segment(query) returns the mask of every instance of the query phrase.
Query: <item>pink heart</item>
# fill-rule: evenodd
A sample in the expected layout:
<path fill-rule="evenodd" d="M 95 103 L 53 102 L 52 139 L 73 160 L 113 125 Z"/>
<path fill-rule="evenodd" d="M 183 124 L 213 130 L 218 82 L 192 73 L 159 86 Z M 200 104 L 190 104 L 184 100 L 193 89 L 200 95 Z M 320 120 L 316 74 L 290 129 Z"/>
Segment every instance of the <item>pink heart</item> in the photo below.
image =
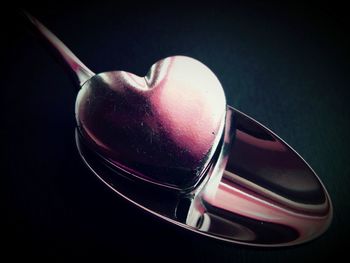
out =
<path fill-rule="evenodd" d="M 122 71 L 107 72 L 96 75 L 86 82 L 78 94 L 76 104 L 76 117 L 79 129 L 89 146 L 117 167 L 133 175 L 148 181 L 172 188 L 182 189 L 193 187 L 202 176 L 220 141 L 224 125 L 226 109 L 226 100 L 221 84 L 213 72 L 202 63 L 192 58 L 181 56 L 173 56 L 159 61 L 152 66 L 147 76 L 141 77 Z"/>

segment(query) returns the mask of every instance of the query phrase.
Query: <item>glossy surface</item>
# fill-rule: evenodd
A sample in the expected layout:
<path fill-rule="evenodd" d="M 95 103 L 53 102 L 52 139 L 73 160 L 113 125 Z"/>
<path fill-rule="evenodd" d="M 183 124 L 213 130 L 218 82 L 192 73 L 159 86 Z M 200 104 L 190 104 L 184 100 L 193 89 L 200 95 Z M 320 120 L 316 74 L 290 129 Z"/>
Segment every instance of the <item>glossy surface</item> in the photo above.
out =
<path fill-rule="evenodd" d="M 95 75 L 60 41 L 34 18 L 29 17 L 31 21 L 63 59 L 81 84 L 86 83 L 78 96 L 77 105 L 77 113 L 78 129 L 76 135 L 77 146 L 82 158 L 91 171 L 117 193 L 136 205 L 159 217 L 189 230 L 215 238 L 241 244 L 260 246 L 285 246 L 298 244 L 311 240 L 324 232 L 330 224 L 332 217 L 332 207 L 330 199 L 324 187 L 316 175 L 301 157 L 273 133 L 254 120 L 230 107 L 225 111 L 221 88 L 214 74 L 204 66 L 193 59 L 181 57 L 173 57 L 157 62 L 148 76 L 143 78 L 122 71 L 102 73 Z M 172 63 L 172 59 L 180 61 L 179 67 L 175 67 L 175 73 L 182 72 L 178 77 L 170 78 L 170 86 L 149 89 L 160 79 L 165 71 L 157 69 Z M 153 141 L 142 140 L 142 135 L 152 134 L 156 133 L 157 144 L 165 148 L 158 152 L 154 148 Z M 213 92 L 206 95 L 198 87 L 198 81 Z M 177 86 L 188 86 L 191 90 L 181 90 L 182 97 L 178 97 L 178 88 L 170 88 Z M 175 170 L 169 159 L 162 154 L 174 154 Z M 200 172 L 187 176 L 180 167 Z M 130 129 L 129 133 L 125 131 L 120 134 L 120 122 Z M 181 158 L 182 154 L 188 150 L 192 153 L 189 159 Z M 148 131 L 135 126 L 143 124 L 146 119 Z M 152 153 L 139 155 L 138 148 Z M 172 191 L 171 188 L 183 189 L 187 187 L 186 191 Z M 203 83 L 203 74 L 185 74 L 199 72 L 205 71 Z M 222 128 L 225 112 L 226 116 L 225 129 Z M 154 168 L 160 164 L 165 170 Z M 187 62 L 192 65 L 182 70 Z M 176 171 L 169 176 L 169 170 Z M 135 115 L 130 120 L 130 114 Z"/>
<path fill-rule="evenodd" d="M 118 168 L 126 171 L 132 176 L 136 176 L 145 180 L 168 187 L 183 190 L 192 187 L 198 183 L 206 170 L 208 163 L 211 159 L 222 136 L 226 110 L 226 104 L 224 92 L 218 79 L 205 65 L 192 58 L 181 56 L 174 56 L 159 61 L 152 66 L 146 77 L 140 77 L 128 72 L 118 71 L 97 74 L 85 83 L 79 91 L 76 102 L 76 119 L 81 133 L 93 149 Z"/>
<path fill-rule="evenodd" d="M 208 172 L 209 181 L 204 181 L 200 187 L 191 193 L 185 194 L 177 194 L 159 187 L 145 184 L 138 180 L 130 180 L 130 177 L 125 177 L 122 171 L 113 170 L 107 162 L 93 152 L 81 141 L 79 133 L 77 133 L 77 143 L 79 151 L 88 167 L 104 182 L 117 193 L 136 205 L 161 218 L 193 231 L 219 239 L 235 243 L 259 246 L 285 246 L 299 244 L 310 240 L 322 234 L 328 227 L 332 218 L 332 208 L 328 194 L 319 179 L 309 166 L 285 143 L 269 130 L 245 115 L 229 107 L 227 113 L 227 119 L 225 133 L 225 142 L 216 156 L 215 161 L 211 163 Z"/>
<path fill-rule="evenodd" d="M 66 64 L 68 70 L 72 72 L 72 76 L 79 85 L 81 85 L 96 74 L 93 72 L 81 62 L 79 58 L 75 56 L 71 50 L 59 39 L 39 21 L 28 13 L 23 11 L 24 15 L 30 22 L 41 38 L 47 43 L 49 48 Z"/>

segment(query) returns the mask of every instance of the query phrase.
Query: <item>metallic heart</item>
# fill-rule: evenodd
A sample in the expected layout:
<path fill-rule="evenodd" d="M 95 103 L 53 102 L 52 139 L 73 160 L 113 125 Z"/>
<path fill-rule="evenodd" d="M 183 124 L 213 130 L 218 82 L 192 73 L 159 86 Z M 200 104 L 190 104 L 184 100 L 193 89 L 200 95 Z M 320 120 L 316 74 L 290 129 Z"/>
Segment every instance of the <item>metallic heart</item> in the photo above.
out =
<path fill-rule="evenodd" d="M 89 146 L 116 167 L 142 179 L 171 188 L 182 189 L 194 186 L 202 176 L 219 143 L 222 136 L 226 111 L 226 100 L 221 84 L 213 72 L 199 61 L 185 56 L 174 56 L 159 61 L 153 65 L 146 77 L 140 77 L 128 72 L 120 71 L 107 72 L 96 75 L 87 81 L 82 87 L 78 94 L 76 104 L 76 117 L 79 129 Z"/>

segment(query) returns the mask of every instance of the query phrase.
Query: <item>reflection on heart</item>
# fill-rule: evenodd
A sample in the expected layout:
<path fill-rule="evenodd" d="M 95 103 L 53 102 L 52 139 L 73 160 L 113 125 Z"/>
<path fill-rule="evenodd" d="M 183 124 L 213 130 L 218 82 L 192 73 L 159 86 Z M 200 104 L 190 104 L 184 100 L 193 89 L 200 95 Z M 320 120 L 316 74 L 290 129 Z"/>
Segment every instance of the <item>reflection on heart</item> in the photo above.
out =
<path fill-rule="evenodd" d="M 76 106 L 76 116 L 80 132 L 93 149 L 118 168 L 143 179 L 173 188 L 182 189 L 192 187 L 201 178 L 219 143 L 223 132 L 226 110 L 226 100 L 221 84 L 213 72 L 202 63 L 192 58 L 181 56 L 174 56 L 159 61 L 153 65 L 145 77 L 140 77 L 128 72 L 120 71 L 101 73 L 91 78 L 84 84 L 77 97 Z"/>

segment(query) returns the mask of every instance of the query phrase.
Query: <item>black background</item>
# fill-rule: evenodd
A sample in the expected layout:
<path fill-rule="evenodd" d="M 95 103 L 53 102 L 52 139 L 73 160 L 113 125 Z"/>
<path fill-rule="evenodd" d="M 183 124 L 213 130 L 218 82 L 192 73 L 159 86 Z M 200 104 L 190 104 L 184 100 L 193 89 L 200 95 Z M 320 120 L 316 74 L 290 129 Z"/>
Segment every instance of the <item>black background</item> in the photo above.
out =
<path fill-rule="evenodd" d="M 243 2 L 224 4 L 217 2 L 194 4 L 174 2 L 164 5 L 103 3 L 66 4 L 62 2 L 37 5 L 24 4 L 25 8 L 40 20 L 71 48 L 73 52 L 95 72 L 123 69 L 143 76 L 155 61 L 171 55 L 187 55 L 202 61 L 214 71 L 223 84 L 229 104 L 252 116 L 276 132 L 301 154 L 312 166 L 326 185 L 334 204 L 334 220 L 329 230 L 319 238 L 309 243 L 291 248 L 264 249 L 235 246 L 192 234 L 154 218 L 124 201 L 107 188 L 85 168 L 77 153 L 74 140 L 74 105 L 77 89 L 62 67 L 29 29 L 26 22 L 14 8 L 2 8 L 1 29 L 4 37 L 1 41 L 1 130 L 2 170 L 1 174 L 2 200 L 1 217 L 4 221 L 1 233 L 1 257 L 34 259 L 49 262 L 90 259 L 107 259 L 124 262 L 124 258 L 131 259 L 233 262 L 314 262 L 324 259 L 331 259 L 344 251 L 349 230 L 349 125 L 349 82 L 347 10 L 344 5 L 321 3 L 298 4 L 273 2 Z"/>

